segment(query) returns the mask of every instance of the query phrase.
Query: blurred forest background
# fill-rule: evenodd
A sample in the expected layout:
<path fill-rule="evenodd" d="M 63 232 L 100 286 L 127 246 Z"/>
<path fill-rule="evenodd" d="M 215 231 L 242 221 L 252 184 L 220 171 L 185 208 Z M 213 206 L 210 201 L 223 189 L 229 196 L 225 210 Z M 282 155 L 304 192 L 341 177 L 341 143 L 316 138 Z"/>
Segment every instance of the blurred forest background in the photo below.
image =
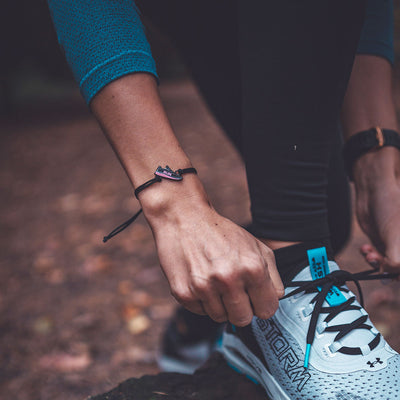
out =
<path fill-rule="evenodd" d="M 157 372 L 155 360 L 163 327 L 175 306 L 159 267 L 151 234 L 143 218 L 107 245 L 101 243 L 103 236 L 138 209 L 129 182 L 81 97 L 59 48 L 45 0 L 2 0 L 0 86 L 0 210 L 0 398 L 25 400 L 81 398 L 108 390 L 126 378 Z M 181 142 L 200 172 L 214 205 L 224 215 L 241 224 L 249 222 L 249 205 L 243 164 L 200 98 L 171 43 L 157 29 L 150 29 L 150 37 L 162 82 L 160 90 L 171 121 Z M 384 285 L 364 284 L 368 308 L 374 321 L 393 347 L 400 351 L 400 303 L 399 284 Z M 352 240 L 339 258 L 343 266 L 355 272 L 367 268 L 357 250 L 365 239 L 355 223 Z M 396 106 L 400 111 L 400 6 L 396 0 Z"/>

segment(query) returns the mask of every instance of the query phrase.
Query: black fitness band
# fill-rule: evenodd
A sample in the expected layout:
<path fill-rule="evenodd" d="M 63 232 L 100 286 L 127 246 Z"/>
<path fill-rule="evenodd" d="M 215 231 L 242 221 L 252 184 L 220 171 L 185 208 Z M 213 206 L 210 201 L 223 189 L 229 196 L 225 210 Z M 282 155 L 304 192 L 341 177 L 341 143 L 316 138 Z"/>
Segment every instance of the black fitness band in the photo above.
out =
<path fill-rule="evenodd" d="M 136 188 L 135 192 L 135 197 L 138 198 L 138 194 L 145 189 L 155 183 L 160 182 L 164 179 L 176 181 L 182 181 L 183 179 L 182 175 L 188 173 L 192 173 L 197 174 L 197 170 L 195 168 L 191 167 L 174 171 L 168 166 L 164 168 L 159 165 L 154 173 L 155 177 Z M 137 213 L 128 220 L 123 223 L 117 227 L 106 236 L 105 235 L 103 239 L 103 243 L 105 243 L 110 239 L 128 227 L 132 223 L 136 220 L 136 218 L 141 214 L 142 210 L 141 208 Z"/>
<path fill-rule="evenodd" d="M 394 130 L 384 129 L 379 127 L 375 127 L 368 130 L 360 132 L 350 137 L 350 139 L 344 144 L 343 153 L 344 160 L 347 173 L 351 181 L 353 180 L 353 166 L 356 160 L 364 154 L 372 150 L 381 148 L 387 146 L 397 147 L 400 151 L 400 134 Z"/>

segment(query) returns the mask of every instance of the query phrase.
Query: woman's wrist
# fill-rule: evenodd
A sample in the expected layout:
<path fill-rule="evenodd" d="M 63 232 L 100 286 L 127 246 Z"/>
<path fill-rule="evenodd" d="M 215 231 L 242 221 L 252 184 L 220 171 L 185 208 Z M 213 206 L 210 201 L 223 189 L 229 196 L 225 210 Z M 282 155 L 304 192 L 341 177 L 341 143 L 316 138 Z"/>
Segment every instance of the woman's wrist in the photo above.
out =
<path fill-rule="evenodd" d="M 400 151 L 394 147 L 385 147 L 366 153 L 354 162 L 353 171 L 354 180 L 357 190 L 361 190 L 375 186 L 379 186 L 382 184 L 386 184 L 391 182 L 395 182 L 400 175 Z"/>
<path fill-rule="evenodd" d="M 207 195 L 201 182 L 196 174 L 184 174 L 182 181 L 175 181 L 164 179 L 152 185 L 139 193 L 138 197 L 146 217 L 150 223 L 154 220 L 164 220 L 168 217 L 176 218 L 187 211 L 194 212 L 201 209 L 211 208 Z"/>

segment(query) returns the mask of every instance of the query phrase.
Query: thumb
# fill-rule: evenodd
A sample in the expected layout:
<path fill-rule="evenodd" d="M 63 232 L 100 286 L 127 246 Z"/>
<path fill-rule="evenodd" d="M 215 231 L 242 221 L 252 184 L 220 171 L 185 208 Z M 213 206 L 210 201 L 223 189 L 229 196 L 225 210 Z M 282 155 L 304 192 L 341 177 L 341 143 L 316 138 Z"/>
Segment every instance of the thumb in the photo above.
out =
<path fill-rule="evenodd" d="M 262 252 L 263 258 L 265 259 L 268 266 L 268 271 L 273 285 L 279 298 L 283 297 L 285 292 L 283 283 L 277 268 L 276 263 L 275 257 L 273 252 L 271 249 L 261 242 L 258 243 Z"/>

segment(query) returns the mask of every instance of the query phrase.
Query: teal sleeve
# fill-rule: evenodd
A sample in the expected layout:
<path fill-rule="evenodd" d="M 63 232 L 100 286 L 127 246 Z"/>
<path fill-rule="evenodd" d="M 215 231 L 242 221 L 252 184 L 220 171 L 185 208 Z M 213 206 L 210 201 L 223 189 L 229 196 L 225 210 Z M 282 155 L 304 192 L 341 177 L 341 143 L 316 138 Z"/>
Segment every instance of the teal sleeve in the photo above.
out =
<path fill-rule="evenodd" d="M 394 31 L 394 23 L 393 0 L 368 0 L 367 4 L 366 17 L 361 36 L 358 48 L 357 53 L 375 55 L 385 58 L 392 64 L 394 63 L 394 45 L 393 41 Z"/>
<path fill-rule="evenodd" d="M 150 46 L 146 38 L 139 11 L 133 0 L 47 0 L 60 44 L 65 53 L 66 58 L 73 72 L 74 76 L 87 103 L 106 85 L 116 79 L 125 75 L 136 72 L 148 72 L 157 77 L 155 62 L 152 56 Z"/>

